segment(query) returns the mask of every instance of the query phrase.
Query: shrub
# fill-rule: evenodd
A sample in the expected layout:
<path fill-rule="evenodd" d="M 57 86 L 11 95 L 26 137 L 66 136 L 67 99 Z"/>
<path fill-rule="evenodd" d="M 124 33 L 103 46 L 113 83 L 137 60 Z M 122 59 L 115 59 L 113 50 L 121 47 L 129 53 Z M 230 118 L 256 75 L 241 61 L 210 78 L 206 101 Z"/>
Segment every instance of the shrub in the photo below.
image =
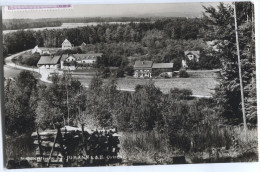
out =
<path fill-rule="evenodd" d="M 124 71 L 122 67 L 119 67 L 117 70 L 117 77 L 124 77 Z"/>
<path fill-rule="evenodd" d="M 192 91 L 189 89 L 183 89 L 173 88 L 175 89 L 171 89 L 170 92 L 171 97 L 178 99 L 181 99 L 186 100 L 190 98 L 192 94 Z"/>
<path fill-rule="evenodd" d="M 128 76 L 133 76 L 134 72 L 134 70 L 133 66 L 128 66 L 126 67 L 125 68 L 125 72 L 126 72 Z"/>
<path fill-rule="evenodd" d="M 189 75 L 185 69 L 180 69 L 179 72 L 179 77 L 182 78 L 188 78 L 189 76 Z"/>
<path fill-rule="evenodd" d="M 102 73 L 102 77 L 105 78 L 106 78 L 110 77 L 111 73 L 110 69 L 107 67 L 105 67 Z"/>

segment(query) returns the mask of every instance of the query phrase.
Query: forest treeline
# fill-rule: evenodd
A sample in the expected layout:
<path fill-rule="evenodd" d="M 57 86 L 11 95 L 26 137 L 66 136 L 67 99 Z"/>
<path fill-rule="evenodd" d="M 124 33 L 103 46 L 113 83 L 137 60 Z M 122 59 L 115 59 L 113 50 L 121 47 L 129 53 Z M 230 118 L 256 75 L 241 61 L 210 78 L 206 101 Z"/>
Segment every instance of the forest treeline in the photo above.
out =
<path fill-rule="evenodd" d="M 11 19 L 7 20 L 4 20 L 2 26 L 3 30 L 13 30 L 26 29 L 35 28 L 50 27 L 54 27 L 61 26 L 62 24 L 61 22 L 56 20 L 57 21 L 51 21 L 44 19 L 40 20 L 24 19 Z"/>
<path fill-rule="evenodd" d="M 31 28 L 50 27 L 61 26 L 63 22 L 64 23 L 89 23 L 93 22 L 97 23 L 112 22 L 152 22 L 157 19 L 155 18 L 144 18 L 126 17 L 86 17 L 81 18 L 57 18 L 37 19 L 4 19 L 3 22 L 3 30 L 12 30 L 27 29 Z"/>

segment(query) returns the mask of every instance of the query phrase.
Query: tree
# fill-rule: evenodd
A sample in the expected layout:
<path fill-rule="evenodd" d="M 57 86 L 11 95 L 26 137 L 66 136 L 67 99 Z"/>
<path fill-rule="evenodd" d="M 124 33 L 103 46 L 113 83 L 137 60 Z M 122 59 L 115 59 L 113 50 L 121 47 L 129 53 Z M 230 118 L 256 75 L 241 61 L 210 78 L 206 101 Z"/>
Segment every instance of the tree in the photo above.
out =
<path fill-rule="evenodd" d="M 124 77 L 124 73 L 125 73 L 123 68 L 121 67 L 120 66 L 117 70 L 117 75 L 115 76 L 120 77 Z"/>
<path fill-rule="evenodd" d="M 228 120 L 227 122 L 235 124 L 242 122 L 241 100 L 239 79 L 238 70 L 238 65 L 236 49 L 235 26 L 234 27 L 233 7 L 230 5 L 225 5 L 222 2 L 216 9 L 212 7 L 204 7 L 206 11 L 204 18 L 207 23 L 207 30 L 206 35 L 207 39 L 216 40 L 218 47 L 218 51 L 214 51 L 214 55 L 221 59 L 222 63 L 222 67 L 221 76 L 222 76 L 221 83 L 217 89 L 215 97 L 218 104 L 222 106 L 219 110 L 224 117 Z M 238 12 L 238 31 L 240 40 L 239 45 L 241 52 L 242 76 L 245 88 L 245 98 L 249 105 L 252 100 L 253 107 L 255 104 L 254 102 L 256 95 L 253 96 L 247 88 L 254 88 L 255 72 L 255 63 L 254 46 L 254 31 L 252 28 L 254 23 L 252 14 L 253 8 L 253 4 L 250 2 L 239 2 L 236 7 Z M 251 109 L 252 110 L 247 110 L 247 118 L 255 119 L 251 122 L 256 125 L 256 117 L 251 118 L 255 111 Z"/>
<path fill-rule="evenodd" d="M 32 73 L 28 71 L 22 71 L 14 81 L 12 80 L 8 80 L 6 81 L 5 90 L 5 118 L 6 130 L 7 134 L 20 134 L 30 132 L 34 131 L 35 109 L 37 108 L 37 104 L 34 102 L 37 102 L 38 96 L 37 81 L 34 77 Z"/>
<path fill-rule="evenodd" d="M 125 70 L 128 76 L 133 76 L 134 72 L 134 70 L 133 66 L 129 66 L 125 67 Z"/>

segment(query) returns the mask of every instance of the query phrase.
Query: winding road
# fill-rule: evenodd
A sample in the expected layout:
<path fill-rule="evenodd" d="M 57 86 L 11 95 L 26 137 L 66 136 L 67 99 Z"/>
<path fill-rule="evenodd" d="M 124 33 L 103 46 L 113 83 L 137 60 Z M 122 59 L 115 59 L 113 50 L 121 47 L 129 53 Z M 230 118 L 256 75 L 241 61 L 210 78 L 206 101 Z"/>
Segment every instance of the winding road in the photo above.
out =
<path fill-rule="evenodd" d="M 39 73 L 41 76 L 40 80 L 47 83 L 51 83 L 52 82 L 48 80 L 48 78 L 50 74 L 55 72 L 61 74 L 61 71 L 59 71 L 55 69 L 51 69 L 37 68 L 26 67 L 24 66 L 18 65 L 12 62 L 12 59 L 26 52 L 30 51 L 31 50 L 26 50 L 21 52 L 20 52 L 16 54 L 10 56 L 5 59 L 6 65 L 7 66 L 13 67 L 18 69 L 25 70 L 26 70 Z"/>

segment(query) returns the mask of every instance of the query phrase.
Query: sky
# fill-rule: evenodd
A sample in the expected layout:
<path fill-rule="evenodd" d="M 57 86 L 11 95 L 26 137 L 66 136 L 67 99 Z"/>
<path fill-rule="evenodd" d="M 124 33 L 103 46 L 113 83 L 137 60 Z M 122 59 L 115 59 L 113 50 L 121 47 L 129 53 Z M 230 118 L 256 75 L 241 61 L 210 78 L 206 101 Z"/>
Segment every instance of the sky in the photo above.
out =
<path fill-rule="evenodd" d="M 57 9 L 29 10 L 21 10 L 13 11 L 7 10 L 7 7 L 3 7 L 3 19 L 9 19 L 18 18 L 22 19 L 27 18 L 31 19 L 46 18 L 65 18 L 88 17 L 150 17 L 157 16 L 164 17 L 162 16 L 169 17 L 200 17 L 204 10 L 202 5 L 207 6 L 216 6 L 220 2 L 212 3 L 203 3 L 197 2 L 195 3 L 180 3 L 142 4 L 99 4 L 77 5 L 72 5 L 72 8 L 68 9 Z"/>

